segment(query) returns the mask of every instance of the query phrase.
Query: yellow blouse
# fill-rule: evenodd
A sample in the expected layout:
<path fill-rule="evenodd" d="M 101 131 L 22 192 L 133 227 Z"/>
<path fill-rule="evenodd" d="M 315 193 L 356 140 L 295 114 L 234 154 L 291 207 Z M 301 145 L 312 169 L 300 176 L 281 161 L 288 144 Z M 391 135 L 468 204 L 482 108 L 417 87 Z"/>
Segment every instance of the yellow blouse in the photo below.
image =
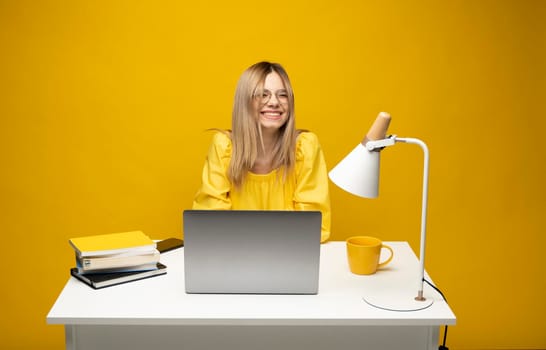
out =
<path fill-rule="evenodd" d="M 220 132 L 214 134 L 213 138 L 203 170 L 201 187 L 194 198 L 193 209 L 274 210 L 317 210 L 322 212 L 321 242 L 326 241 L 330 235 L 331 216 L 327 172 L 325 161 L 317 136 L 311 132 L 303 132 L 297 137 L 295 171 L 283 182 L 282 175 L 278 176 L 278 169 L 262 175 L 249 172 L 246 176 L 241 189 L 235 190 L 228 178 L 227 173 L 231 157 L 232 147 L 231 141 L 228 135 Z"/>

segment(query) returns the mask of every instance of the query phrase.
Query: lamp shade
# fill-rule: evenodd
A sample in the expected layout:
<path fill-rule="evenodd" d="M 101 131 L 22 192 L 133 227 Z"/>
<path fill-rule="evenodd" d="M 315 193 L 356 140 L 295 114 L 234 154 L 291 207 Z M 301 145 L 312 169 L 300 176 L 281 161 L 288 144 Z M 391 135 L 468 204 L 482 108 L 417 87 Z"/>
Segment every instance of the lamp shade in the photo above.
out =
<path fill-rule="evenodd" d="M 378 197 L 379 183 L 380 152 L 367 150 L 360 142 L 350 153 L 329 172 L 329 177 L 333 183 L 342 189 L 356 196 L 370 198 L 374 198 Z"/>

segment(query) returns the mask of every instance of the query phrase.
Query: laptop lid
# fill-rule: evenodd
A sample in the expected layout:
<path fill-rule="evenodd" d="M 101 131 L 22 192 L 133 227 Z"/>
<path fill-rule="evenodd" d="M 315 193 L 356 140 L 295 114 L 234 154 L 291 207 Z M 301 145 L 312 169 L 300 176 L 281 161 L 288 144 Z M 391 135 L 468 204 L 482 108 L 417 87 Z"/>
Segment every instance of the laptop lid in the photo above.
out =
<path fill-rule="evenodd" d="M 266 294 L 316 294 L 318 290 L 321 228 L 321 213 L 317 211 L 250 211 L 228 210 L 185 210 L 184 215 L 184 242 L 185 289 L 187 293 L 243 293 Z"/>

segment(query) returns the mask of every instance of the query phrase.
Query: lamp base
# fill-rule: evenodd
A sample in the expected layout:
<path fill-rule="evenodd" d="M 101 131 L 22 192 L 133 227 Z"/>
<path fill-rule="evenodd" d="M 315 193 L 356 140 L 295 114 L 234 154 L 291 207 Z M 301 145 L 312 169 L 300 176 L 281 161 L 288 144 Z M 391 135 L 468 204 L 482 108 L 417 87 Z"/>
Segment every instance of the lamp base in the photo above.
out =
<path fill-rule="evenodd" d="M 363 297 L 364 301 L 371 306 L 389 311 L 406 312 L 417 311 L 425 309 L 429 307 L 433 304 L 434 300 L 430 297 L 423 300 L 417 299 L 414 294 L 394 293 L 389 293 L 386 295 L 371 295 Z"/>

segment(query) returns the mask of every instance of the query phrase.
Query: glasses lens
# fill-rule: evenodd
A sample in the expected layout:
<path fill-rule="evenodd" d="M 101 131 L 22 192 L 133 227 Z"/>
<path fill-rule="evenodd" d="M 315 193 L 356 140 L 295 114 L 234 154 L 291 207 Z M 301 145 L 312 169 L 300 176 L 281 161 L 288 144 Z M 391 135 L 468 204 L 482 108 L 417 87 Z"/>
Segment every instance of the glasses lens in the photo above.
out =
<path fill-rule="evenodd" d="M 267 103 L 271 99 L 272 93 L 270 91 L 266 90 L 263 90 L 261 94 L 261 102 L 263 103 Z"/>
<path fill-rule="evenodd" d="M 277 100 L 281 103 L 284 104 L 288 102 L 288 94 L 286 91 L 282 90 L 278 91 L 276 93 Z"/>

